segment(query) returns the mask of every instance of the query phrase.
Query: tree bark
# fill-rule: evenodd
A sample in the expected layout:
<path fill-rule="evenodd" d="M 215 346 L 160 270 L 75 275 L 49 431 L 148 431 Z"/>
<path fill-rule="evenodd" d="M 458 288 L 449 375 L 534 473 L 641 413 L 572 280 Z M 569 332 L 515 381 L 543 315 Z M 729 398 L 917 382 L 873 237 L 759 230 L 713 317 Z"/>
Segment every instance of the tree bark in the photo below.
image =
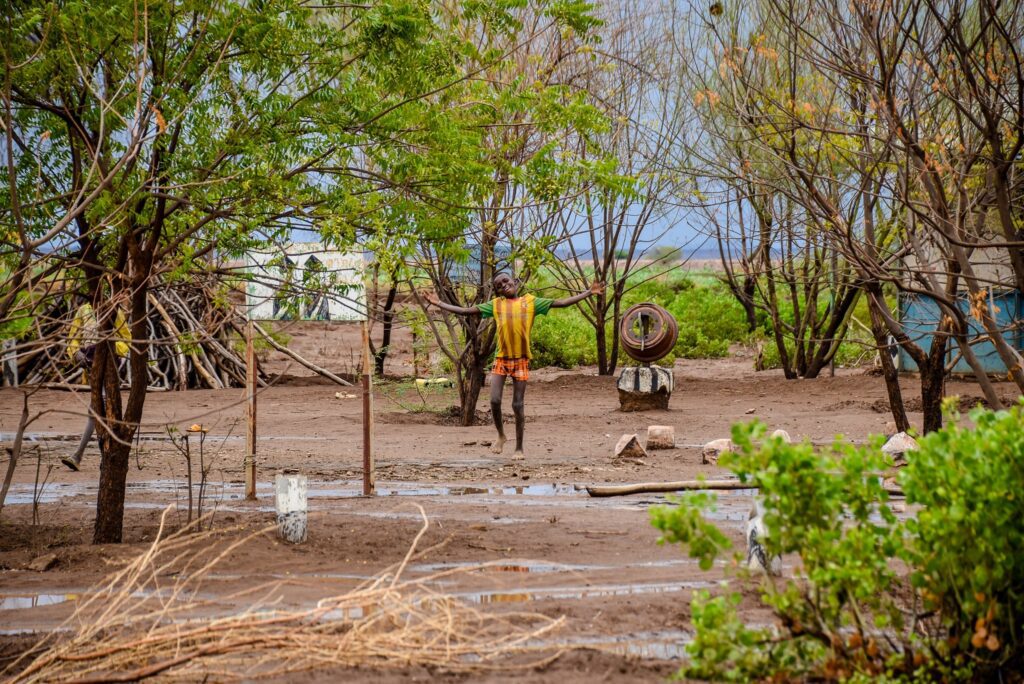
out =
<path fill-rule="evenodd" d="M 602 302 L 598 302 L 595 306 L 595 332 L 596 348 L 598 367 L 598 374 L 602 376 L 610 375 L 613 371 L 609 367 L 608 345 L 607 344 L 606 317 L 607 311 Z"/>
<path fill-rule="evenodd" d="M 879 350 L 880 360 L 891 412 L 895 423 L 897 432 L 905 432 L 911 427 L 907 416 L 900 385 L 898 371 L 889 350 L 887 329 L 880 314 L 876 309 L 876 298 L 868 297 L 868 305 L 871 323 L 871 329 L 876 345 Z M 879 290 L 878 301 L 884 301 Z"/>
<path fill-rule="evenodd" d="M 124 502 L 129 461 L 130 441 L 122 444 L 115 436 L 120 430 L 122 407 L 119 376 L 112 342 L 106 341 L 98 344 L 90 378 L 92 386 L 93 411 L 104 419 L 96 423 L 101 456 L 99 481 L 93 543 L 121 543 L 122 537 Z"/>
<path fill-rule="evenodd" d="M 922 428 L 924 433 L 932 432 L 941 429 L 943 420 L 941 407 L 944 393 L 945 365 L 940 359 L 939 363 L 930 363 L 928 367 L 921 367 L 920 369 L 923 422 Z"/>
<path fill-rule="evenodd" d="M 486 359 L 474 354 L 461 375 L 463 380 L 459 387 L 460 393 L 460 403 L 461 409 L 460 422 L 461 426 L 471 426 L 476 424 L 476 407 L 482 387 L 486 363 Z"/>
<path fill-rule="evenodd" d="M 752 333 L 757 329 L 756 310 L 754 300 L 756 289 L 756 278 L 749 274 L 744 276 L 742 288 L 737 296 L 737 298 L 743 307 L 747 324 L 747 332 Z"/>
<path fill-rule="evenodd" d="M 392 283 L 390 288 L 383 308 L 381 313 L 382 323 L 382 338 L 381 345 L 377 348 L 373 350 L 374 364 L 374 371 L 377 376 L 383 376 L 385 362 L 388 355 L 391 342 L 394 314 L 394 304 L 397 293 L 397 285 L 392 277 Z"/>

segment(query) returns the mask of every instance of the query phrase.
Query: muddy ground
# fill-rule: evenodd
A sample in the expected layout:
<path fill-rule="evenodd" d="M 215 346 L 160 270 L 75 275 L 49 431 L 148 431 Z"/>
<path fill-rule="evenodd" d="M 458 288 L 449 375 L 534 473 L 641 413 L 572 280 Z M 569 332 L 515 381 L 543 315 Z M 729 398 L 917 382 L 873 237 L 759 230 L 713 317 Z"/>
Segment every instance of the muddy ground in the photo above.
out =
<path fill-rule="evenodd" d="M 20 464 L 0 522 L 0 621 L 5 653 L 12 653 L 61 623 L 74 609 L 77 597 L 153 539 L 161 510 L 176 501 L 175 526 L 185 520 L 184 460 L 166 439 L 166 427 L 200 423 L 208 429 L 203 457 L 211 466 L 206 506 L 216 510 L 214 525 L 254 530 L 274 522 L 272 477 L 287 468 L 309 477 L 310 540 L 299 547 L 280 543 L 270 534 L 257 536 L 208 579 L 203 591 L 212 600 L 253 584 L 286 578 L 279 597 L 285 606 L 310 606 L 320 597 L 342 593 L 403 557 L 421 525 L 420 506 L 431 522 L 422 546 L 444 544 L 408 567 L 410 577 L 477 563 L 499 561 L 487 568 L 448 576 L 439 588 L 485 610 L 527 609 L 568 619 L 564 628 L 550 637 L 552 645 L 579 647 L 540 669 L 488 678 L 536 681 L 662 681 L 676 669 L 690 630 L 688 601 L 695 587 L 721 591 L 718 583 L 730 576 L 724 564 L 704 573 L 677 548 L 659 546 L 647 509 L 666 500 L 658 495 L 590 499 L 582 485 L 727 476 L 726 472 L 701 464 L 700 444 L 728 435 L 731 423 L 757 418 L 798 438 L 822 442 L 842 433 L 857 442 L 886 430 L 889 421 L 882 379 L 862 369 L 840 369 L 835 377 L 787 381 L 778 372 L 753 373 L 751 358 L 740 350 L 730 359 L 676 362 L 675 391 L 668 411 L 620 413 L 614 378 L 596 376 L 593 369 L 534 371 L 527 394 L 526 459 L 513 462 L 511 443 L 502 456 L 489 453 L 492 426 L 456 427 L 442 410 L 455 400 L 452 389 L 419 392 L 408 382 L 390 379 L 375 389 L 377 497 L 361 497 L 361 406 L 358 393 L 302 374 L 279 357 L 266 358 L 268 371 L 288 374 L 259 396 L 258 501 L 243 500 L 244 396 L 241 390 L 153 393 L 147 399 L 144 428 L 131 463 L 123 546 L 90 546 L 99 462 L 94 444 L 87 452 L 81 472 L 73 473 L 54 463 L 72 448 L 82 422 L 82 395 L 44 390 L 31 397 L 31 411 L 48 410 L 31 426 L 42 456 L 30 455 Z M 307 356 L 345 371 L 355 336 L 350 328 L 293 329 L 293 344 Z M 613 447 L 623 433 L 643 433 L 650 424 L 673 425 L 678 448 L 623 462 L 613 458 Z M 751 492 L 724 493 L 715 519 L 739 546 Z M 401 666 L 334 673 L 350 680 L 461 679 L 443 672 Z M 12 433 L 22 404 L 17 390 L 0 390 L 0 431 Z M 768 623 L 772 618 L 755 604 L 755 586 L 732 580 L 746 595 L 742 610 L 750 623 Z M 410 341 L 399 339 L 387 371 L 392 375 L 411 372 Z M 57 563 L 45 573 L 27 569 L 33 558 L 54 553 Z M 950 381 L 947 393 L 978 397 L 974 384 Z M 914 378 L 906 378 L 906 393 L 915 396 Z M 38 501 L 36 524 L 32 524 L 34 491 Z M 36 487 L 37 465 L 47 484 Z M 486 389 L 478 409 L 486 412 Z"/>

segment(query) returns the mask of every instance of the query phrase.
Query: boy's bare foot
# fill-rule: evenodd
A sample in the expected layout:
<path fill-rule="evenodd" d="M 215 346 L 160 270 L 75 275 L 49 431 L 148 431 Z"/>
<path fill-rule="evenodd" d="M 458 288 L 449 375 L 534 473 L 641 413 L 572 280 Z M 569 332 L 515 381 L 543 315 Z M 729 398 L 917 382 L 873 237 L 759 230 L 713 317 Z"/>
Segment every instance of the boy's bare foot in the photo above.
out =
<path fill-rule="evenodd" d="M 522 450 L 517 450 L 513 453 L 512 458 L 514 460 L 519 460 L 524 459 L 524 454 Z"/>
<path fill-rule="evenodd" d="M 495 439 L 493 444 L 490 449 L 492 453 L 497 454 L 501 454 L 503 450 L 504 445 L 506 441 L 506 437 L 500 436 Z"/>

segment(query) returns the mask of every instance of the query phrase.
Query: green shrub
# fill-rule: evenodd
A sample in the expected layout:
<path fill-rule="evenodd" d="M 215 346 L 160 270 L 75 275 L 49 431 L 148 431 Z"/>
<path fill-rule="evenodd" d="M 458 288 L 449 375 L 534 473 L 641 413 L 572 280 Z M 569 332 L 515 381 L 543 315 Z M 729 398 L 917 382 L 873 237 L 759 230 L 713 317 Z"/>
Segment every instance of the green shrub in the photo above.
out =
<path fill-rule="evenodd" d="M 597 355 L 594 328 L 575 307 L 563 309 L 554 309 L 546 315 L 535 318 L 531 335 L 532 367 L 555 366 L 568 369 L 581 365 L 591 365 L 597 363 Z"/>
<path fill-rule="evenodd" d="M 714 358 L 728 356 L 729 345 L 749 339 L 745 316 L 742 308 L 725 286 L 717 283 L 705 286 L 691 286 L 681 290 L 664 306 L 675 318 L 679 326 L 679 339 L 674 350 L 676 356 L 683 358 Z"/>
<path fill-rule="evenodd" d="M 624 297 L 623 310 L 637 303 L 649 301 L 664 307 L 675 317 L 679 326 L 679 339 L 672 352 L 658 363 L 669 366 L 677 358 L 714 358 L 727 356 L 730 345 L 748 340 L 743 310 L 724 286 L 718 281 L 710 280 L 704 285 L 697 285 L 690 277 L 671 274 L 646 280 L 641 273 Z M 572 307 L 552 311 L 534 323 L 531 345 L 535 367 L 550 365 L 566 368 L 597 363 L 597 355 L 594 329 L 578 309 Z M 620 365 L 634 363 L 621 349 L 618 358 Z M 563 296 L 548 290 L 543 296 Z M 608 327 L 608 340 L 611 345 L 611 326 Z"/>
<path fill-rule="evenodd" d="M 733 439 L 739 451 L 719 461 L 761 491 L 769 537 L 764 542 L 769 553 L 798 553 L 800 558 L 799 576 L 763 584 L 761 597 L 781 621 L 781 634 L 773 635 L 765 630 L 739 630 L 733 599 L 698 597 L 692 608 L 697 637 L 688 650 L 690 661 L 683 675 L 738 681 L 771 677 L 859 681 L 922 681 L 951 680 L 991 681 L 1024 665 L 1024 493 L 1024 400 L 1010 411 L 973 410 L 974 428 L 960 427 L 949 402 L 947 427 L 924 437 L 897 477 L 910 507 L 922 506 L 911 519 L 897 520 L 881 477 L 893 464 L 880 452 L 881 438 L 858 448 L 840 440 L 818 452 L 809 443 L 788 445 L 777 439 L 765 439 L 765 427 L 759 423 L 733 426 Z M 695 522 L 694 514 L 714 501 L 679 499 L 676 509 L 654 509 L 651 522 L 663 532 L 664 541 L 682 543 L 706 565 L 725 547 L 716 533 Z"/>

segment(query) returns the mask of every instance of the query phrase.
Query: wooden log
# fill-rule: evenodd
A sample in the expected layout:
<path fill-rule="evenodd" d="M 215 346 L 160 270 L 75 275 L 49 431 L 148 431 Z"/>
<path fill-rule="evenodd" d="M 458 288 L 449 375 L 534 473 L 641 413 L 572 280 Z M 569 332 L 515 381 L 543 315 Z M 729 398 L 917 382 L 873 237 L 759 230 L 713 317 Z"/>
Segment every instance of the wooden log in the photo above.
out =
<path fill-rule="evenodd" d="M 150 292 L 149 297 L 150 302 L 158 312 L 167 327 L 169 332 L 176 341 L 175 345 L 177 349 L 182 371 L 182 375 L 178 379 L 179 389 L 187 389 L 187 371 L 184 360 L 185 356 L 182 346 L 182 334 L 168 312 L 154 295 Z M 212 375 L 199 358 L 195 352 L 187 352 L 197 373 L 207 384 L 212 389 L 222 389 L 223 385 L 217 378 Z"/>
<path fill-rule="evenodd" d="M 187 368 L 185 358 L 185 354 L 180 343 L 180 334 L 169 315 L 162 305 L 158 302 L 154 296 L 150 293 L 148 297 L 149 302 L 157 311 L 168 330 L 168 332 L 176 341 L 172 344 L 176 353 L 172 358 L 176 359 L 174 376 L 175 374 L 176 389 L 181 390 L 187 389 Z"/>
<path fill-rule="evenodd" d="M 322 376 L 344 386 L 353 386 L 353 384 L 339 377 L 327 370 L 312 363 L 305 359 L 295 352 L 278 343 L 265 331 L 257 324 L 253 322 L 254 329 L 275 349 L 285 354 L 300 364 Z"/>
<path fill-rule="evenodd" d="M 666 482 L 656 482 L 620 485 L 595 485 L 586 487 L 588 494 L 593 497 L 607 497 L 646 493 L 661 493 L 681 491 L 712 490 L 733 490 L 758 489 L 755 485 L 735 479 L 721 479 L 717 480 L 690 480 Z M 896 485 L 887 482 L 882 485 L 886 492 L 895 496 L 903 496 L 903 490 Z"/>
<path fill-rule="evenodd" d="M 233 364 L 238 372 L 235 374 L 235 378 L 244 384 L 245 362 L 217 339 L 215 333 L 206 330 L 202 324 L 193 316 L 189 306 L 180 295 L 172 290 L 168 290 L 168 301 L 175 305 L 180 314 L 198 331 L 203 331 L 203 342 L 210 344 L 217 353 L 219 360 Z M 209 295 L 205 299 L 213 299 Z"/>
<path fill-rule="evenodd" d="M 717 480 L 690 480 L 667 482 L 655 482 L 621 485 L 597 485 L 585 487 L 592 497 L 603 497 L 618 496 L 643 493 L 672 492 L 690 490 L 725 490 L 754 489 L 755 487 L 749 482 L 745 483 L 735 479 L 721 479 Z"/>

